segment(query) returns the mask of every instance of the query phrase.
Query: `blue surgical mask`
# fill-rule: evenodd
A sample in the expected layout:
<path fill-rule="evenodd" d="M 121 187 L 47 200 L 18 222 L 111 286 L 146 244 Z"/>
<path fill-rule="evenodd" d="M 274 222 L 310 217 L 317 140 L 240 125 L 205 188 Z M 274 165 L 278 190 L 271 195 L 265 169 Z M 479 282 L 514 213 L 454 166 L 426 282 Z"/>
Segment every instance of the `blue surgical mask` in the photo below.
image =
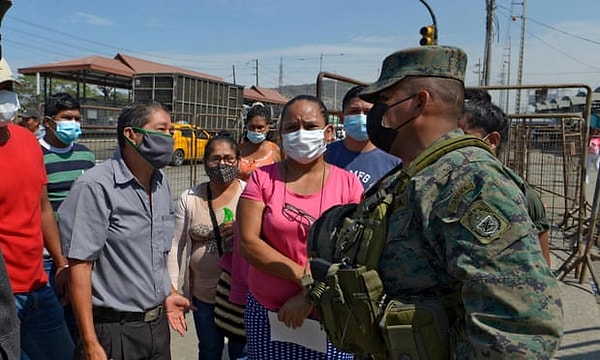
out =
<path fill-rule="evenodd" d="M 258 132 L 248 131 L 246 135 L 249 141 L 255 144 L 258 144 L 264 141 L 266 137 L 265 133 Z"/>
<path fill-rule="evenodd" d="M 72 143 L 77 140 L 82 133 L 81 126 L 79 122 L 74 120 L 53 120 L 56 125 L 56 130 L 53 130 L 57 138 L 66 145 L 70 145 Z"/>
<path fill-rule="evenodd" d="M 364 114 L 354 114 L 352 115 L 344 115 L 344 128 L 347 135 L 354 139 L 358 141 L 364 141 L 369 139 L 367 131 L 367 116 Z"/>

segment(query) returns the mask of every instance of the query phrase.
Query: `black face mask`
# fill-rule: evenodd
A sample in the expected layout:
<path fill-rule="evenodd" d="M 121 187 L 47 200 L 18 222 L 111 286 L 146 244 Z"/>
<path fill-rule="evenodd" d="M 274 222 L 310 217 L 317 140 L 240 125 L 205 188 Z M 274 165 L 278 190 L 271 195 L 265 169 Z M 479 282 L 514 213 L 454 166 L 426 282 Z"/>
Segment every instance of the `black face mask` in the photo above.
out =
<path fill-rule="evenodd" d="M 389 106 L 385 104 L 375 104 L 367 114 L 367 132 L 370 140 L 375 146 L 388 153 L 389 153 L 392 145 L 398 134 L 395 129 L 386 128 L 381 125 L 382 119 L 384 115 L 388 110 Z"/>
<path fill-rule="evenodd" d="M 372 107 L 367 116 L 367 132 L 371 141 L 375 146 L 388 153 L 389 153 L 392 145 L 397 135 L 397 131 L 406 125 L 412 122 L 417 117 L 412 117 L 393 129 L 384 127 L 382 124 L 383 117 L 388 110 L 393 107 L 403 103 L 415 97 L 417 94 L 413 94 L 390 105 L 383 103 L 376 104 Z"/>

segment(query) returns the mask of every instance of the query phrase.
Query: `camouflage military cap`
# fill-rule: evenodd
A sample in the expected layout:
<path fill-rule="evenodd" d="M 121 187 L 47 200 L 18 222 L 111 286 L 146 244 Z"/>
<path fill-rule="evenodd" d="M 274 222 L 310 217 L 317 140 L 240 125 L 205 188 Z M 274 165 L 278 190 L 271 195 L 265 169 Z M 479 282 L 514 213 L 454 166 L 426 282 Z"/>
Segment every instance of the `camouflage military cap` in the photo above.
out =
<path fill-rule="evenodd" d="M 467 59 L 466 53 L 463 50 L 456 47 L 444 46 L 423 46 L 400 50 L 386 57 L 383 62 L 381 74 L 378 80 L 363 90 L 359 95 L 364 101 L 375 102 L 380 92 L 385 89 L 393 85 L 408 76 L 452 78 L 464 82 Z"/>

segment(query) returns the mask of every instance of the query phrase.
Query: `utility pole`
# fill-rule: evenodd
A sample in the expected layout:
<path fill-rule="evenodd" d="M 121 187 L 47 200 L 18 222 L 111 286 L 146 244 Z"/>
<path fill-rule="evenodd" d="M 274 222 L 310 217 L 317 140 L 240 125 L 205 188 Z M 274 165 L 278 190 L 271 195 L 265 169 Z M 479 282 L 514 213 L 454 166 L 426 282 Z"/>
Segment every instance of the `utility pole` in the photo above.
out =
<path fill-rule="evenodd" d="M 255 86 L 258 87 L 259 85 L 259 74 L 258 59 L 255 59 L 255 75 L 256 77 L 255 82 Z"/>
<path fill-rule="evenodd" d="M 482 67 L 481 58 L 479 58 L 477 63 L 475 65 L 475 71 L 474 69 L 473 73 L 477 74 L 478 78 L 478 85 L 481 86 L 483 85 L 482 78 Z"/>
<path fill-rule="evenodd" d="M 320 65 L 319 72 L 322 72 L 323 70 L 323 52 L 321 52 L 320 55 Z"/>
<path fill-rule="evenodd" d="M 506 85 L 510 85 L 510 81 L 511 63 L 511 39 L 509 36 L 508 41 L 508 49 L 507 60 L 506 58 L 505 63 L 507 66 L 507 74 Z M 506 91 L 505 108 L 505 112 L 508 114 L 510 93 L 508 89 Z"/>
<path fill-rule="evenodd" d="M 493 32 L 493 13 L 495 6 L 495 0 L 486 0 L 486 38 L 484 56 L 483 81 L 483 85 L 490 85 L 491 69 L 492 52 Z"/>
<path fill-rule="evenodd" d="M 281 57 L 280 56 L 279 74 L 279 80 L 278 84 L 280 91 L 283 86 L 283 58 Z"/>
<path fill-rule="evenodd" d="M 233 84 L 237 85 L 236 80 L 235 65 L 234 63 L 232 66 L 232 70 Z"/>
<path fill-rule="evenodd" d="M 526 0 L 522 0 L 521 31 L 520 45 L 519 52 L 519 61 L 517 79 L 517 86 L 522 84 L 524 49 L 525 36 L 526 22 Z M 516 98 L 515 103 L 516 109 L 516 113 L 520 113 L 521 104 L 521 90 L 519 89 L 516 93 Z"/>

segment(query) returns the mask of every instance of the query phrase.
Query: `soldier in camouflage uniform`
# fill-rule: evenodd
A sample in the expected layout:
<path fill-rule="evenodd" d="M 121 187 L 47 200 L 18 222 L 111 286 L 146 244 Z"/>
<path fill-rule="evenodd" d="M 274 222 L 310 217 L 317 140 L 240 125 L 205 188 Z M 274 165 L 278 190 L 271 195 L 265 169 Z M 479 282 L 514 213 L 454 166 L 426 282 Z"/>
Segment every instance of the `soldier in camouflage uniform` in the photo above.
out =
<path fill-rule="evenodd" d="M 558 285 L 542 256 L 536 230 L 527 212 L 522 180 L 509 173 L 492 153 L 477 147 L 464 147 L 448 153 L 412 178 L 400 202 L 389 216 L 387 239 L 378 270 L 386 292 L 391 297 L 423 296 L 428 297 L 441 297 L 455 292 L 460 299 L 454 313 L 453 340 L 450 346 L 457 359 L 549 359 L 558 348 L 563 331 L 562 306 Z M 361 93 L 361 98 L 376 104 L 368 117 L 370 137 L 376 144 L 383 144 L 386 151 L 401 158 L 407 167 L 420 153 L 438 142 L 465 135 L 457 126 L 463 108 L 464 86 L 463 82 L 467 59 L 463 50 L 454 47 L 428 46 L 397 51 L 384 60 L 380 78 Z"/>

